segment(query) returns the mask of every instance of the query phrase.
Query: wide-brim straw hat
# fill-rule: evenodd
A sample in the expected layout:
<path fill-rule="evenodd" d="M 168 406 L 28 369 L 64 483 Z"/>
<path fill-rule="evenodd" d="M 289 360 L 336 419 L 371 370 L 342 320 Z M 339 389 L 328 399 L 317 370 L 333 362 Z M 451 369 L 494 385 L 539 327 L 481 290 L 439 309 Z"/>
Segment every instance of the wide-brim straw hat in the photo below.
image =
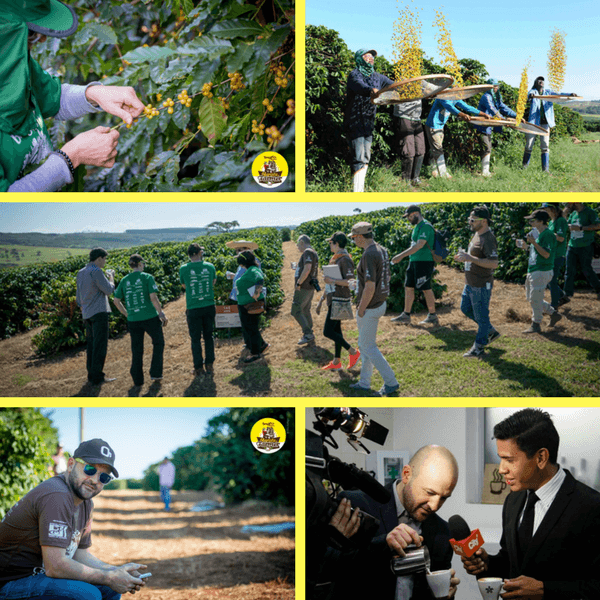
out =
<path fill-rule="evenodd" d="M 250 250 L 254 250 L 258 249 L 258 244 L 255 242 L 243 240 L 236 240 L 234 241 L 230 241 L 225 244 L 227 247 L 233 249 L 246 248 Z"/>
<path fill-rule="evenodd" d="M 0 0 L 0 9 L 4 9 L 22 19 L 30 30 L 49 37 L 65 38 L 75 33 L 78 27 L 78 18 L 74 10 L 66 4 L 58 0 L 20 0 L 16 2 L 12 0 Z"/>

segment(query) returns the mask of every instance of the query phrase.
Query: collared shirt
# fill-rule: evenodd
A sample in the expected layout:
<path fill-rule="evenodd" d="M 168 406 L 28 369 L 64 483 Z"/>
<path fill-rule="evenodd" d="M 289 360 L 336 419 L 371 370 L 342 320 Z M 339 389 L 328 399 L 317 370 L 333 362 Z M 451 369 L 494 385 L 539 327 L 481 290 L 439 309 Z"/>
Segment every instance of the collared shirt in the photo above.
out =
<path fill-rule="evenodd" d="M 159 478 L 159 485 L 170 488 L 174 485 L 175 477 L 175 467 L 170 461 L 166 463 L 162 463 L 158 466 Z"/>
<path fill-rule="evenodd" d="M 393 487 L 398 520 L 398 524 L 407 524 L 420 535 L 421 533 L 421 523 L 413 519 L 407 512 L 401 502 L 398 494 L 397 487 L 401 481 L 400 479 L 395 482 Z M 413 594 L 414 584 L 414 579 L 413 575 L 407 575 L 405 576 L 399 576 L 397 580 L 395 600 L 410 600 Z"/>
<path fill-rule="evenodd" d="M 76 302 L 82 309 L 82 313 L 83 319 L 88 319 L 96 314 L 104 312 L 110 313 L 111 311 L 108 296 L 114 292 L 115 288 L 114 283 L 110 283 L 104 274 L 103 270 L 94 263 L 88 263 L 88 265 L 79 271 L 76 279 L 77 283 L 76 298 Z"/>
<path fill-rule="evenodd" d="M 566 477 L 564 470 L 559 465 L 558 470 L 554 477 L 535 492 L 539 499 L 534 508 L 534 516 L 533 535 L 534 535 L 553 502 Z M 519 519 L 519 526 L 523 518 L 524 508 Z M 528 490 L 527 495 L 528 500 L 531 490 Z M 525 507 L 527 502 L 526 500 Z"/>

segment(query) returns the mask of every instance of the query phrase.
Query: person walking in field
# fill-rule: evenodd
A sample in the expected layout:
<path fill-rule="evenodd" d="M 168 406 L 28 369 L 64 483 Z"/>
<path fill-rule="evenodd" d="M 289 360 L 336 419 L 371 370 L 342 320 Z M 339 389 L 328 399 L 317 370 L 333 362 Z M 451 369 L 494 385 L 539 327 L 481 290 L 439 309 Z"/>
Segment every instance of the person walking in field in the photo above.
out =
<path fill-rule="evenodd" d="M 517 239 L 517 246 L 529 252 L 527 279 L 525 285 L 526 297 L 532 308 L 532 322 L 530 327 L 522 332 L 527 334 L 534 333 L 541 333 L 541 324 L 544 313 L 551 315 L 550 326 L 554 327 L 562 317 L 550 304 L 544 301 L 544 293 L 553 276 L 553 267 L 557 242 L 554 234 L 548 229 L 549 215 L 543 210 L 536 210 L 526 217 L 533 228 L 527 235 L 525 241 Z"/>
<path fill-rule="evenodd" d="M 176 469 L 172 462 L 166 456 L 159 465 L 157 469 L 159 476 L 159 482 L 161 499 L 165 505 L 165 511 L 170 511 L 170 504 L 171 500 L 170 491 L 173 486 L 175 481 Z"/>
<path fill-rule="evenodd" d="M 365 180 L 371 155 L 371 151 L 377 106 L 371 102 L 371 98 L 381 89 L 390 85 L 394 82 L 384 75 L 375 71 L 373 62 L 378 53 L 374 50 L 358 49 L 354 56 L 356 67 L 349 75 L 347 83 L 347 95 L 344 125 L 348 136 L 351 155 L 351 168 L 353 180 L 353 192 L 365 192 Z"/>
<path fill-rule="evenodd" d="M 374 366 L 378 370 L 383 379 L 384 384 L 376 394 L 380 396 L 392 394 L 399 389 L 399 384 L 391 367 L 377 346 L 377 331 L 379 320 L 385 313 L 387 305 L 386 301 L 390 291 L 390 276 L 388 250 L 376 243 L 373 237 L 372 225 L 367 222 L 359 222 L 353 226 L 350 236 L 356 245 L 364 251 L 357 269 L 358 280 L 357 307 L 356 319 L 359 337 L 358 344 L 361 356 L 361 369 L 359 381 L 350 385 L 351 389 L 369 391 Z"/>
<path fill-rule="evenodd" d="M 213 364 L 215 360 L 213 333 L 216 314 L 214 287 L 216 283 L 216 270 L 213 264 L 203 261 L 204 248 L 195 242 L 188 246 L 188 254 L 190 261 L 180 267 L 180 281 L 185 291 L 186 297 L 186 315 L 192 350 L 194 370 L 194 376 L 198 377 L 205 372 L 211 377 L 214 372 Z M 205 356 L 202 351 L 202 337 L 204 341 Z"/>
<path fill-rule="evenodd" d="M 143 272 L 146 263 L 139 254 L 132 254 L 129 260 L 129 265 L 132 269 L 132 273 L 124 277 L 115 291 L 114 300 L 115 306 L 127 319 L 131 341 L 132 361 L 130 372 L 135 386 L 142 386 L 144 382 L 143 362 L 144 340 L 145 332 L 150 336 L 153 346 L 152 360 L 150 370 L 150 376 L 153 381 L 161 380 L 163 376 L 163 357 L 165 344 L 163 330 L 168 321 L 162 309 L 158 296 L 158 288 L 152 275 Z"/>
<path fill-rule="evenodd" d="M 299 345 L 309 344 L 314 341 L 315 337 L 313 331 L 313 322 L 311 314 L 311 305 L 315 290 L 313 282 L 317 278 L 318 272 L 318 256 L 315 250 L 311 246 L 311 242 L 309 236 L 305 235 L 300 235 L 297 242 L 297 248 L 302 254 L 295 270 L 294 289 L 294 294 L 292 304 L 291 314 L 300 326 L 302 330 L 303 336 L 298 342 Z"/>
<path fill-rule="evenodd" d="M 92 544 L 93 506 L 92 498 L 99 494 L 114 477 L 118 477 L 113 449 L 103 440 L 95 438 L 81 443 L 67 462 L 67 471 L 44 481 L 27 493 L 9 510 L 0 524 L 0 600 L 27 599 L 78 600 L 120 600 L 121 594 L 137 592 L 145 585 L 138 572 L 147 565 L 128 563 L 118 567 L 108 564 L 93 556 L 89 550 Z"/>
<path fill-rule="evenodd" d="M 418 205 L 410 205 L 403 216 L 414 226 L 412 236 L 411 246 L 391 259 L 391 264 L 397 264 L 406 257 L 410 257 L 405 282 L 405 302 L 404 311 L 398 316 L 391 319 L 391 321 L 406 324 L 411 324 L 411 312 L 415 297 L 415 289 L 423 291 L 428 309 L 428 316 L 418 324 L 440 324 L 435 307 L 435 299 L 431 284 L 435 265 L 432 253 L 435 237 L 435 231 L 432 225 L 422 217 L 421 210 Z"/>
<path fill-rule="evenodd" d="M 548 285 L 551 293 L 551 305 L 557 311 L 564 294 L 558 282 L 565 265 L 565 260 L 569 235 L 569 227 L 567 221 L 564 217 L 559 203 L 544 203 L 540 206 L 550 215 L 550 221 L 548 225 L 549 230 L 555 235 L 557 243 L 553 268 L 553 275 L 552 279 Z"/>
<path fill-rule="evenodd" d="M 105 267 L 108 254 L 103 248 L 94 248 L 90 252 L 88 265 L 78 272 L 77 279 L 76 303 L 81 308 L 86 330 L 87 348 L 86 347 L 88 382 L 93 385 L 97 385 L 114 381 L 117 378 L 107 378 L 103 370 L 106 358 L 108 345 L 110 304 L 108 298 L 115 291 L 114 274 L 110 269 L 104 276 L 103 268 Z"/>

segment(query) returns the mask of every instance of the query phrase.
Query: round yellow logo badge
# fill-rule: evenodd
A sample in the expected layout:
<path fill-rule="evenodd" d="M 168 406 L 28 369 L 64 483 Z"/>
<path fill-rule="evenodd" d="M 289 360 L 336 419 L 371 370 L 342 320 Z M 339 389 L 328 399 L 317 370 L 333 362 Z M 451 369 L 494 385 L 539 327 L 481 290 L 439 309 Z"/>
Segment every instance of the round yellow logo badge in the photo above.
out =
<path fill-rule="evenodd" d="M 256 182 L 261 186 L 267 188 L 274 188 L 283 184 L 288 176 L 288 166 L 284 157 L 276 152 L 266 152 L 261 154 L 253 161 L 252 170 L 252 174 Z"/>
<path fill-rule="evenodd" d="M 263 453 L 268 454 L 276 452 L 282 448 L 286 440 L 286 434 L 284 426 L 278 420 L 267 417 L 256 422 L 251 431 L 251 441 L 254 448 Z"/>

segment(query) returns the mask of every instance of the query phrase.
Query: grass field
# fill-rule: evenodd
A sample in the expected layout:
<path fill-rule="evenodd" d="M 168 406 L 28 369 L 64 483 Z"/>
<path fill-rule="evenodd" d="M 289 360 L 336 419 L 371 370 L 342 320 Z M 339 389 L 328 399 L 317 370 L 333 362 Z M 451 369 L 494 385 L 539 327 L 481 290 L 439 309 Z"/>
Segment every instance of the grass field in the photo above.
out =
<path fill-rule="evenodd" d="M 390 167 L 370 167 L 366 179 L 366 192 L 562 192 L 600 192 L 600 143 L 574 144 L 570 138 L 564 138 L 550 144 L 550 174 L 542 173 L 539 142 L 535 144 L 528 170 L 512 166 L 501 160 L 497 160 L 492 153 L 492 177 L 486 178 L 465 168 L 450 167 L 452 179 L 430 178 L 430 167 L 424 166 L 422 173 L 423 185 L 418 188 L 407 185 L 401 178 L 401 166 L 399 160 Z M 307 181 L 306 188 L 308 192 L 352 192 L 352 180 L 349 169 L 342 174 L 325 174 L 322 181 Z M 600 133 L 586 133 L 579 138 L 584 141 L 600 139 Z M 373 155 L 377 153 L 377 148 L 373 147 Z"/>
<path fill-rule="evenodd" d="M 47 262 L 55 262 L 73 256 L 77 256 L 89 253 L 89 249 L 83 248 L 64 248 L 44 247 L 17 245 L 0 245 L 0 268 L 20 266 L 25 266 Z M 14 248 L 18 253 L 18 260 L 12 251 Z"/>

